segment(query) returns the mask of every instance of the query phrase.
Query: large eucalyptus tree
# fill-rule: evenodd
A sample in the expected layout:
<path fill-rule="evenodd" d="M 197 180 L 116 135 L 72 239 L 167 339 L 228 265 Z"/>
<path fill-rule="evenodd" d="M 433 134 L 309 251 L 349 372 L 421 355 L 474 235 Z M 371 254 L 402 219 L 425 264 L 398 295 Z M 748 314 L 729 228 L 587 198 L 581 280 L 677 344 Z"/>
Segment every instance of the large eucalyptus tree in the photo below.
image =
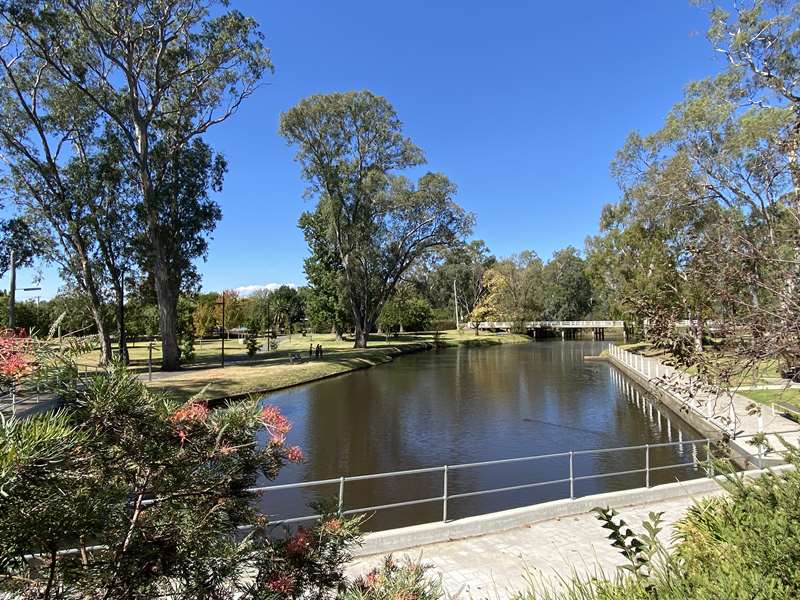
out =
<path fill-rule="evenodd" d="M 186 163 L 200 156 L 206 165 L 218 164 L 214 158 L 207 159 L 208 147 L 197 147 L 203 134 L 232 115 L 257 86 L 265 70 L 272 67 L 256 21 L 230 8 L 225 0 L 9 0 L 0 16 L 4 39 L 3 51 L 9 56 L 7 72 L 18 63 L 34 78 L 40 74 L 64 89 L 64 96 L 71 105 L 90 107 L 120 140 L 138 192 L 140 215 L 146 241 L 143 260 L 153 277 L 158 304 L 164 370 L 178 368 L 177 303 L 187 264 L 205 252 L 204 238 L 219 218 L 219 210 L 210 210 L 205 197 L 213 175 L 199 178 L 208 185 L 202 191 L 182 179 L 197 172 Z M 52 107 L 52 115 L 68 109 L 64 104 Z"/>
<path fill-rule="evenodd" d="M 356 330 L 355 347 L 366 347 L 369 333 L 375 325 L 385 302 L 390 298 L 402 276 L 418 260 L 434 249 L 451 244 L 469 232 L 473 219 L 454 202 L 455 186 L 442 173 L 426 173 L 414 184 L 396 172 L 424 163 L 423 152 L 403 135 L 400 120 L 388 100 L 367 91 L 310 96 L 281 116 L 280 133 L 297 148 L 297 160 L 301 163 L 303 176 L 309 183 L 308 193 L 327 205 L 329 242 L 341 261 L 344 285 L 347 292 Z"/>

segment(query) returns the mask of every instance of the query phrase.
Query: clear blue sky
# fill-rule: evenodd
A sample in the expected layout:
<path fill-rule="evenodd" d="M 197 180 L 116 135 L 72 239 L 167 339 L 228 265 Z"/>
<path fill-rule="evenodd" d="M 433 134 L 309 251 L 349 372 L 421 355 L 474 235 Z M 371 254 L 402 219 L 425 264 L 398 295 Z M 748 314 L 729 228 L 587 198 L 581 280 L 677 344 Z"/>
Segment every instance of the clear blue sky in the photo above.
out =
<path fill-rule="evenodd" d="M 228 158 L 230 168 L 223 192 L 217 196 L 225 215 L 211 241 L 208 261 L 200 265 L 204 289 L 211 290 L 274 282 L 303 283 L 302 261 L 307 249 L 296 224 L 300 213 L 312 205 L 301 197 L 304 187 L 292 151 L 277 134 L 278 115 L 309 94 L 366 88 L 391 100 L 407 133 L 426 153 L 429 169 L 444 172 L 459 186 L 458 203 L 478 216 L 474 237 L 484 239 L 495 254 L 502 256 L 530 248 L 547 259 L 555 249 L 571 244 L 582 248 L 586 236 L 596 233 L 601 206 L 617 197 L 616 185 L 609 175 L 609 163 L 629 132 L 656 129 L 688 81 L 717 72 L 723 65 L 705 40 L 706 14 L 685 0 L 544 2 L 408 1 L 291 1 L 233 0 L 232 5 L 260 21 L 277 70 L 232 119 L 214 129 L 207 139 Z M 52 296 L 60 283 L 52 270 L 45 270 L 43 297 Z M 27 284 L 31 273 L 21 273 L 20 284 Z"/>

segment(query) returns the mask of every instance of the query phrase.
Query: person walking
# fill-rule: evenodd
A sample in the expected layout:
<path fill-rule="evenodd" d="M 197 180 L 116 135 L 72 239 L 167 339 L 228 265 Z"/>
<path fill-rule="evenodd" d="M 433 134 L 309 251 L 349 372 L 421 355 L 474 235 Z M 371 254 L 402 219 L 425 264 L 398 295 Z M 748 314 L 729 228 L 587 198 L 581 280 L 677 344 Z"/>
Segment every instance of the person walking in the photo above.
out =
<path fill-rule="evenodd" d="M 311 358 L 313 357 L 313 344 L 310 344 L 309 349 L 309 354 L 308 352 L 309 358 Z"/>

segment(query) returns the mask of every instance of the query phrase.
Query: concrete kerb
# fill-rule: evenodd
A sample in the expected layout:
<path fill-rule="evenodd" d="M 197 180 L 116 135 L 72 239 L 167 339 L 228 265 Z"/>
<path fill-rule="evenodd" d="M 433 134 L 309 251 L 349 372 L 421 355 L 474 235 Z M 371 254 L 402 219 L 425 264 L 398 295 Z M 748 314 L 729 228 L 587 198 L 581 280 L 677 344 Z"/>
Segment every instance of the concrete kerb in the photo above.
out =
<path fill-rule="evenodd" d="M 703 478 L 651 487 L 604 493 L 573 499 L 565 499 L 441 523 L 431 523 L 371 533 L 366 535 L 361 546 L 354 551 L 354 556 L 359 558 L 373 555 L 386 554 L 438 543 L 495 533 L 529 525 L 539 522 L 587 513 L 596 507 L 609 507 L 620 509 L 629 506 L 654 503 L 680 497 L 701 496 L 720 492 L 725 481 L 724 475 L 711 478 Z M 740 474 L 749 480 L 768 472 L 777 473 L 794 468 L 793 465 L 782 465 L 768 469 L 747 471 Z"/>

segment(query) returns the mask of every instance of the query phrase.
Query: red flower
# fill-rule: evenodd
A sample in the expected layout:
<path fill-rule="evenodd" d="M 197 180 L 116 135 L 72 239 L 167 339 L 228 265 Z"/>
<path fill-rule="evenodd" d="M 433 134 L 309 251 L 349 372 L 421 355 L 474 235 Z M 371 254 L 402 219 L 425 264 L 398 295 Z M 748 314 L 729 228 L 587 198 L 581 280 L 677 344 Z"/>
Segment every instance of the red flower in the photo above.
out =
<path fill-rule="evenodd" d="M 364 586 L 368 588 L 373 586 L 376 582 L 378 578 L 378 569 L 374 569 L 365 575 L 363 580 Z"/>
<path fill-rule="evenodd" d="M 305 555 L 311 547 L 311 537 L 304 528 L 300 527 L 294 536 L 290 538 L 286 545 L 287 552 L 290 556 L 297 557 Z"/>
<path fill-rule="evenodd" d="M 342 526 L 341 520 L 336 518 L 332 518 L 324 522 L 322 526 L 323 530 L 329 533 L 337 533 L 341 530 Z"/>
<path fill-rule="evenodd" d="M 261 410 L 261 419 L 265 426 L 273 436 L 279 436 L 288 433 L 291 428 L 291 424 L 287 418 L 281 414 L 280 410 L 276 406 L 268 405 Z"/>
<path fill-rule="evenodd" d="M 175 412 L 170 418 L 171 421 L 176 424 L 187 423 L 198 423 L 203 422 L 207 419 L 209 412 L 206 402 L 191 402 L 184 405 Z"/>
<path fill-rule="evenodd" d="M 291 462 L 300 463 L 304 462 L 305 458 L 304 454 L 301 448 L 297 446 L 293 446 L 288 449 L 287 454 L 287 459 Z"/>
<path fill-rule="evenodd" d="M 26 355 L 29 349 L 26 341 L 16 337 L 4 336 L 0 338 L 0 374 L 6 377 L 20 377 L 30 371 L 32 365 Z"/>
<path fill-rule="evenodd" d="M 287 574 L 275 574 L 267 582 L 266 586 L 271 591 L 286 593 L 291 593 L 294 589 L 294 582 L 292 577 Z"/>

